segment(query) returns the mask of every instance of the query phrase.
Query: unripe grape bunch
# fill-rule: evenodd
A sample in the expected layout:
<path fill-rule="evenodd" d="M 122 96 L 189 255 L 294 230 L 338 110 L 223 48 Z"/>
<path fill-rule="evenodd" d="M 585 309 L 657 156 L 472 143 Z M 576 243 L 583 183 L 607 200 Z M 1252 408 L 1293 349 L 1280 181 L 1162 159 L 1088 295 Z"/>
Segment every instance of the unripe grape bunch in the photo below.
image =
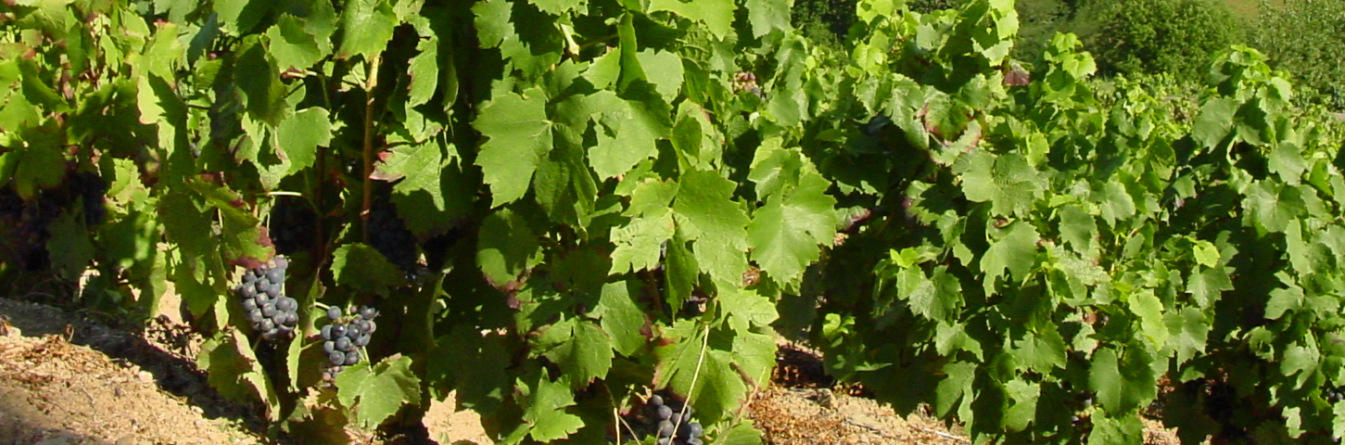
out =
<path fill-rule="evenodd" d="M 323 343 L 323 350 L 328 356 L 324 371 L 324 379 L 333 380 L 345 367 L 357 364 L 361 359 L 361 349 L 369 344 L 372 334 L 378 329 L 374 319 L 379 314 L 375 309 L 365 306 L 356 310 L 352 308 L 350 317 L 343 316 L 340 307 L 332 306 L 327 311 L 329 323 L 320 330 Z"/>
<path fill-rule="evenodd" d="M 288 260 L 283 257 L 276 257 L 273 261 L 260 267 L 247 270 L 244 274 L 242 281 L 236 289 L 246 317 L 255 331 L 260 332 L 263 339 L 270 341 L 289 336 L 298 324 L 298 303 L 295 299 L 285 296 L 283 291 Z"/>

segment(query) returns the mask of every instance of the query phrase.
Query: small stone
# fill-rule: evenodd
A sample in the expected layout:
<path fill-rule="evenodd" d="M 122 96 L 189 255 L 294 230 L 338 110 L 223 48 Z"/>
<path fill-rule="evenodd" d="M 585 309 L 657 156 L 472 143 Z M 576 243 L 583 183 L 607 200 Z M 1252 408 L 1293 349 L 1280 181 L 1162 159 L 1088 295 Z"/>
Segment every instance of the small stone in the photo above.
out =
<path fill-rule="evenodd" d="M 149 372 L 143 371 L 137 372 L 137 378 L 143 383 L 149 383 L 153 382 L 153 376 Z"/>

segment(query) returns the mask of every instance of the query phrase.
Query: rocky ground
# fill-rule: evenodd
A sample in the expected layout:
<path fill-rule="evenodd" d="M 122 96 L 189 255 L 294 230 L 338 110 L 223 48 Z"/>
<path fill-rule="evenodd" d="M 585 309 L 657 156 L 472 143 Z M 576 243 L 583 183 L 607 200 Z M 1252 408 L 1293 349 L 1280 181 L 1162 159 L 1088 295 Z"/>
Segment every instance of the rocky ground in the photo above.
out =
<path fill-rule="evenodd" d="M 236 444 L 265 443 L 266 426 L 259 407 L 241 405 L 221 399 L 205 382 L 205 375 L 194 367 L 194 357 L 200 342 L 182 323 L 166 313 L 152 322 L 143 335 L 108 327 L 96 313 L 70 313 L 56 307 L 0 298 L 0 444 L 49 445 L 98 444 Z M 783 342 L 774 386 L 754 394 L 745 412 L 772 445 L 865 444 L 970 444 L 958 431 L 919 413 L 903 418 L 873 400 L 854 395 L 855 389 L 835 387 L 824 374 L 815 354 Z M 431 440 L 440 444 L 469 445 L 491 444 L 476 416 L 468 411 L 454 411 L 452 398 L 434 404 L 423 420 Z M 1153 425 L 1146 441 L 1153 444 L 1176 444 L 1175 435 Z M 357 443 L 381 443 L 371 436 L 354 434 Z M 166 300 L 164 307 L 177 307 Z"/>

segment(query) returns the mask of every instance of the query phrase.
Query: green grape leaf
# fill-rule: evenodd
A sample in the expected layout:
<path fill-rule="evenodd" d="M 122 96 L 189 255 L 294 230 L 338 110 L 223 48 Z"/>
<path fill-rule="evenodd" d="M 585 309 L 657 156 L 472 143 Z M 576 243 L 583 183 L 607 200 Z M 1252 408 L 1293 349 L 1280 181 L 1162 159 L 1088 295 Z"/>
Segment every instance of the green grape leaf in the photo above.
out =
<path fill-rule="evenodd" d="M 580 319 L 569 318 L 546 327 L 536 341 L 545 350 L 542 354 L 560 367 L 566 378 L 576 390 L 586 387 L 595 379 L 606 376 L 612 365 L 612 345 L 604 330 L 594 323 Z"/>
<path fill-rule="evenodd" d="M 1086 255 L 1093 249 L 1097 232 L 1096 222 L 1094 217 L 1076 205 L 1069 205 L 1061 208 L 1059 212 L 1060 220 L 1060 230 L 1062 239 L 1073 247 L 1076 252 Z"/>
<path fill-rule="evenodd" d="M 1146 349 L 1139 344 L 1132 343 L 1124 350 L 1125 356 L 1120 358 L 1114 348 L 1100 348 L 1094 352 L 1089 375 L 1089 388 L 1096 393 L 1100 404 L 1109 412 L 1120 413 L 1130 412 L 1145 403 L 1154 399 L 1157 394 L 1157 375 L 1152 367 L 1155 357 Z"/>
<path fill-rule="evenodd" d="M 306 30 L 302 20 L 290 14 L 282 14 L 275 24 L 266 33 L 271 54 L 275 59 L 278 66 L 282 71 L 292 69 L 304 70 L 312 66 L 319 61 L 326 55 L 315 37 Z"/>
<path fill-rule="evenodd" d="M 736 187 L 733 182 L 712 171 L 694 171 L 683 174 L 673 206 L 676 221 L 690 239 L 695 240 L 693 248 L 700 269 L 719 282 L 736 284 L 741 281 L 743 272 L 747 270 L 746 249 L 747 227 L 750 221 L 744 211 L 732 199 Z"/>
<path fill-rule="evenodd" d="M 800 178 L 797 188 L 787 193 L 779 193 L 771 196 L 763 207 L 757 210 L 748 229 L 748 235 L 752 248 L 752 259 L 774 279 L 782 283 L 798 282 L 807 266 L 820 258 L 821 246 L 829 246 L 833 243 L 836 231 L 835 224 L 835 199 L 826 193 L 830 183 L 819 174 L 807 174 Z"/>
<path fill-rule="evenodd" d="M 383 51 L 392 37 L 394 29 L 398 24 L 397 16 L 388 0 L 350 0 L 344 4 L 341 19 L 342 40 L 338 53 L 339 58 L 347 58 L 353 56 L 362 56 L 366 59 Z"/>
<path fill-rule="evenodd" d="M 1088 438 L 1088 445 L 1140 445 L 1144 438 L 1144 426 L 1139 417 L 1134 415 L 1125 416 L 1118 419 L 1100 413 L 1092 417 L 1093 428 Z"/>
<path fill-rule="evenodd" d="M 1066 364 L 1066 351 L 1065 342 L 1059 331 L 1052 326 L 1041 326 L 1036 331 L 1029 331 L 1026 337 L 1018 343 L 1019 358 L 1027 368 L 1040 374 L 1047 375 L 1053 372 L 1057 368 L 1064 368 Z"/>
<path fill-rule="evenodd" d="M 553 382 L 545 376 L 546 372 L 535 372 L 526 377 L 530 381 L 519 380 L 517 385 L 527 390 L 527 401 L 522 419 L 533 427 L 528 435 L 534 440 L 545 443 L 564 438 L 575 432 L 585 424 L 580 417 L 566 412 L 565 408 L 576 404 L 569 384 L 564 381 Z"/>
<path fill-rule="evenodd" d="M 1268 160 L 1268 168 L 1275 173 L 1287 184 L 1296 186 L 1301 182 L 1303 173 L 1307 170 L 1307 163 L 1302 156 L 1303 148 L 1297 144 L 1289 142 L 1276 143 L 1271 150 Z"/>
<path fill-rule="evenodd" d="M 1221 255 L 1217 247 L 1208 241 L 1200 240 L 1193 243 L 1193 257 L 1199 265 L 1207 267 L 1215 267 L 1219 262 Z"/>
<path fill-rule="evenodd" d="M 1308 213 L 1301 188 L 1290 186 L 1283 186 L 1270 180 L 1258 181 L 1248 189 L 1243 205 L 1250 211 L 1246 215 L 1249 221 L 1254 221 L 1269 232 L 1284 232 L 1290 223 L 1295 223 L 1300 216 Z"/>
<path fill-rule="evenodd" d="M 1025 215 L 1030 209 L 1032 204 L 1041 194 L 1045 187 L 1044 179 L 1028 162 L 1022 154 L 1008 154 L 996 156 L 987 152 L 978 152 L 971 156 L 967 170 L 962 175 L 962 186 L 967 199 L 976 202 L 991 202 L 993 214 L 1006 216 L 1017 215 Z"/>
<path fill-rule="evenodd" d="M 602 126 L 597 132 L 597 145 L 588 152 L 589 164 L 602 180 L 625 174 L 639 162 L 657 155 L 656 141 L 666 136 L 667 131 L 657 117 L 650 115 L 648 111 L 622 100 L 608 90 L 595 94 L 585 101 L 597 122 Z"/>
<path fill-rule="evenodd" d="M 794 0 L 747 0 L 748 16 L 752 27 L 753 37 L 759 38 L 768 34 L 775 29 L 786 33 L 792 29 L 790 12 L 794 4 Z"/>
<path fill-rule="evenodd" d="M 280 123 L 276 131 L 277 154 L 288 160 L 289 168 L 287 176 L 308 168 L 314 165 L 317 155 L 317 147 L 329 144 L 332 138 L 329 116 L 326 109 L 318 107 L 313 107 L 299 111 Z"/>
<path fill-rule="evenodd" d="M 266 376 L 265 371 L 250 347 L 247 337 L 240 330 L 232 329 L 204 342 L 197 357 L 197 368 L 208 371 L 207 379 L 212 387 L 219 391 L 224 397 L 238 401 L 262 400 L 270 419 L 275 420 L 279 418 L 279 399 Z"/>
<path fill-rule="evenodd" d="M 58 278 L 74 282 L 78 281 L 88 267 L 95 254 L 95 249 L 89 238 L 90 233 L 85 223 L 85 216 L 79 213 L 66 211 L 61 213 L 49 226 L 50 238 L 47 242 L 48 250 L 50 254 L 51 268 Z"/>
<path fill-rule="evenodd" d="M 65 175 L 65 157 L 54 147 L 43 145 L 31 145 L 25 144 L 18 149 L 4 154 L 0 154 L 0 172 L 13 175 L 13 188 L 23 199 L 31 199 L 40 189 L 56 187 L 60 184 Z"/>
<path fill-rule="evenodd" d="M 671 0 L 650 0 L 647 12 L 669 11 L 686 18 L 704 23 L 709 31 L 717 38 L 723 40 L 732 30 L 732 23 L 736 6 L 732 0 L 697 0 L 693 1 Z"/>
<path fill-rule="evenodd" d="M 333 278 L 338 285 L 343 285 L 364 291 L 382 294 L 386 294 L 388 288 L 404 285 L 405 281 L 403 272 L 392 264 L 379 252 L 372 247 L 361 243 L 352 243 L 340 246 L 333 254 L 331 266 Z"/>
<path fill-rule="evenodd" d="M 494 48 L 500 46 L 504 39 L 514 34 L 513 25 L 511 19 L 512 3 L 506 0 L 487 0 L 479 2 L 472 6 L 472 12 L 475 16 L 474 23 L 478 38 L 483 48 Z"/>
<path fill-rule="evenodd" d="M 629 291 L 629 285 L 625 282 L 606 283 L 602 288 L 598 306 L 593 309 L 590 314 L 601 318 L 601 327 L 611 338 L 612 348 L 621 354 L 627 356 L 633 356 L 644 346 L 646 339 L 640 332 L 647 322 L 645 314 L 636 304 Z"/>
<path fill-rule="evenodd" d="M 415 107 L 429 102 L 437 88 L 440 77 L 439 68 L 439 43 L 437 38 L 421 40 L 417 47 L 420 52 L 413 57 L 407 70 L 410 77 L 409 91 L 406 106 Z"/>
<path fill-rule="evenodd" d="M 1004 420 L 1005 429 L 1012 432 L 1022 431 L 1027 429 L 1028 424 L 1035 420 L 1038 400 L 1041 394 L 1040 385 L 1019 379 L 1013 379 L 1004 386 L 1009 398 L 1013 403 L 1004 414 Z"/>
<path fill-rule="evenodd" d="M 1234 115 L 1241 104 L 1235 98 L 1219 97 L 1210 100 L 1204 103 L 1192 126 L 1191 135 L 1197 142 L 1210 149 L 1215 148 L 1229 134 L 1232 129 Z"/>
<path fill-rule="evenodd" d="M 996 278 L 1004 275 L 1007 269 L 1012 278 L 1019 281 L 1025 280 L 1029 271 L 1035 266 L 1038 243 L 1040 236 L 1034 227 L 1025 221 L 1017 221 L 1010 224 L 1009 227 L 996 230 L 1001 234 L 998 240 L 993 241 L 981 258 L 981 270 L 985 273 L 984 284 L 988 295 L 993 293 Z"/>
<path fill-rule="evenodd" d="M 487 216 L 481 225 L 476 257 L 482 271 L 494 286 L 498 287 L 515 280 L 525 271 L 533 268 L 542 260 L 542 254 L 536 235 L 528 226 L 523 216 L 508 209 L 500 209 Z"/>
<path fill-rule="evenodd" d="M 645 270 L 652 270 L 657 267 L 662 256 L 662 247 L 674 234 L 676 229 L 672 214 L 666 211 L 661 214 L 632 219 L 627 225 L 611 228 L 610 239 L 616 246 L 612 254 L 612 274 Z"/>
<path fill-rule="evenodd" d="M 583 9 L 586 7 L 587 0 L 533 0 L 531 3 L 535 5 L 539 9 L 544 12 L 555 15 L 559 15 L 567 13 L 571 11 Z"/>
<path fill-rule="evenodd" d="M 1270 297 L 1267 302 L 1264 317 L 1273 320 L 1280 319 L 1287 311 L 1301 309 L 1306 301 L 1303 289 L 1286 280 L 1288 276 L 1283 272 L 1276 274 L 1285 282 L 1290 285 L 1286 288 L 1281 288 L 1275 289 L 1270 292 Z"/>
<path fill-rule="evenodd" d="M 1136 215 L 1135 202 L 1123 185 L 1116 181 L 1108 181 L 1100 191 L 1095 191 L 1092 198 L 1100 206 L 1101 216 L 1110 226 L 1115 227 L 1117 221 Z"/>
<path fill-rule="evenodd" d="M 246 109 L 253 118 L 275 126 L 283 120 L 288 109 L 286 101 L 286 87 L 279 77 L 279 69 L 267 54 L 265 49 L 253 39 L 245 39 L 246 43 L 240 49 L 236 59 L 233 77 L 240 91 L 242 91 L 246 99 Z"/>
<path fill-rule="evenodd" d="M 235 35 L 242 35 L 252 30 L 270 11 L 277 3 L 264 0 L 219 0 L 212 3 L 220 21 L 224 24 L 224 29 Z"/>
<path fill-rule="evenodd" d="M 693 322 L 680 319 L 674 326 L 664 331 L 667 343 L 654 350 L 660 362 L 656 370 L 657 387 L 669 387 L 675 392 L 695 401 L 695 405 L 703 419 L 713 419 L 738 403 L 746 394 L 746 386 L 742 378 L 733 368 L 733 358 L 726 343 L 732 341 L 730 336 L 715 330 L 709 332 Z M 703 347 L 711 343 L 717 344 L 716 348 Z"/>
<path fill-rule="evenodd" d="M 370 366 L 367 361 L 345 368 L 337 377 L 338 397 L 342 405 L 353 410 L 358 423 L 365 429 L 374 429 L 398 411 L 402 404 L 419 405 L 421 401 L 420 380 L 411 368 L 412 359 L 398 354 L 380 361 L 377 365 Z"/>
<path fill-rule="evenodd" d="M 1209 267 L 1197 266 L 1187 281 L 1187 292 L 1191 293 L 1194 300 L 1201 308 L 1207 308 L 1220 299 L 1222 292 L 1234 290 L 1229 274 L 1230 267 Z"/>
<path fill-rule="evenodd" d="M 1208 334 L 1211 328 L 1211 323 L 1206 318 L 1203 312 L 1193 307 L 1187 307 L 1179 311 L 1169 311 L 1164 315 L 1165 323 L 1171 335 L 1169 339 L 1169 346 L 1175 351 L 1178 365 L 1182 365 L 1198 354 L 1204 352 Z"/>
<path fill-rule="evenodd" d="M 1131 311 L 1140 317 L 1140 327 L 1143 334 L 1155 347 L 1163 347 L 1167 342 L 1169 333 L 1164 323 L 1163 304 L 1154 293 L 1152 289 L 1143 289 L 1129 295 L 1129 304 Z"/>
<path fill-rule="evenodd" d="M 483 106 L 472 125 L 490 140 L 481 146 L 475 163 L 481 167 L 485 182 L 490 185 L 493 198 L 492 208 L 515 201 L 526 193 L 533 174 L 542 157 L 552 149 L 551 123 L 546 117 L 546 98 L 539 88 L 528 89 L 522 96 L 509 93 L 494 99 Z"/>
<path fill-rule="evenodd" d="M 637 58 L 645 72 L 647 81 L 654 85 L 654 89 L 662 96 L 665 102 L 671 103 L 677 96 L 682 86 L 684 73 L 683 64 L 681 58 L 677 53 L 668 51 L 658 52 L 651 49 L 646 49 L 637 53 Z"/>

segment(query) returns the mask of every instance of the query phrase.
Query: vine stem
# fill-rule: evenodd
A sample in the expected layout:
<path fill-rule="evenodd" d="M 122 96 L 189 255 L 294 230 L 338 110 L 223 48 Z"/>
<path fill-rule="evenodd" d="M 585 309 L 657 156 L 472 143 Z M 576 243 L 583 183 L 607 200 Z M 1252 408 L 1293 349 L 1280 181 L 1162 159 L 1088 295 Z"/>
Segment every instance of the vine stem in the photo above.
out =
<path fill-rule="evenodd" d="M 367 242 L 369 237 L 367 221 L 372 204 L 372 175 L 374 170 L 373 155 L 373 146 L 374 106 L 376 98 L 374 91 L 377 86 L 378 69 L 381 62 L 381 56 L 376 54 L 371 56 L 367 65 L 367 74 L 365 90 L 366 98 L 366 105 L 364 121 L 363 150 L 363 197 L 361 219 L 365 221 L 363 239 Z"/>
<path fill-rule="evenodd" d="M 690 407 L 695 390 L 708 348 L 708 340 L 710 333 L 710 325 L 707 323 L 704 328 L 702 343 L 695 370 L 694 371 L 687 399 L 680 410 L 674 423 L 674 431 L 673 436 L 675 437 L 680 428 L 682 421 Z"/>

